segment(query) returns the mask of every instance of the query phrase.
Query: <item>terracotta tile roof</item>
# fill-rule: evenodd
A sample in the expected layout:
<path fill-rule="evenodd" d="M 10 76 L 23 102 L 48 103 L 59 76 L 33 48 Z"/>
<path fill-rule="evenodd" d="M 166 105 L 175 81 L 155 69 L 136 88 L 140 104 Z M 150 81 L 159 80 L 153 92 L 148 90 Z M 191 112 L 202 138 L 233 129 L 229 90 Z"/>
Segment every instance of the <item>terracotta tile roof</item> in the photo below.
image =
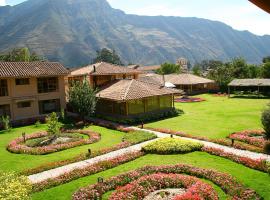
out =
<path fill-rule="evenodd" d="M 133 79 L 131 80 L 121 80 L 113 83 L 103 88 L 101 88 L 101 91 L 97 93 L 97 97 L 100 98 L 112 100 L 117 101 L 123 101 L 139 99 L 148 97 L 165 95 L 176 94 L 181 94 L 182 90 L 170 89 L 153 84 L 146 83 L 138 80 Z"/>
<path fill-rule="evenodd" d="M 0 77 L 33 77 L 46 76 L 67 75 L 69 74 L 69 72 L 62 64 L 55 62 L 0 62 Z"/>
<path fill-rule="evenodd" d="M 270 79 L 237 79 L 233 80 L 230 84 L 229 82 L 229 86 L 270 86 Z"/>
<path fill-rule="evenodd" d="M 210 83 L 214 83 L 214 81 L 209 79 L 208 79 L 193 75 L 194 74 L 188 74 L 182 73 L 184 74 L 175 74 L 165 75 L 165 81 L 171 83 L 175 85 L 192 85 Z M 162 75 L 155 74 L 151 74 L 140 78 L 140 80 L 145 82 L 158 84 L 163 86 L 164 82 Z"/>
<path fill-rule="evenodd" d="M 141 66 L 137 68 L 137 70 L 144 71 L 154 71 L 159 69 L 162 67 L 159 65 L 155 65 L 153 66 Z"/>
<path fill-rule="evenodd" d="M 165 75 L 165 79 L 166 81 L 171 83 L 175 85 L 194 85 L 199 84 L 214 83 L 214 81 L 212 80 L 201 77 L 191 74 L 185 73 L 181 73 L 183 74 L 175 74 Z"/>
<path fill-rule="evenodd" d="M 90 75 L 105 75 L 124 74 L 137 74 L 141 73 L 140 71 L 136 70 L 121 66 L 115 65 L 109 63 L 101 62 L 102 63 L 98 63 L 90 65 L 80 68 L 76 69 L 71 71 L 71 76 L 75 76 Z"/>

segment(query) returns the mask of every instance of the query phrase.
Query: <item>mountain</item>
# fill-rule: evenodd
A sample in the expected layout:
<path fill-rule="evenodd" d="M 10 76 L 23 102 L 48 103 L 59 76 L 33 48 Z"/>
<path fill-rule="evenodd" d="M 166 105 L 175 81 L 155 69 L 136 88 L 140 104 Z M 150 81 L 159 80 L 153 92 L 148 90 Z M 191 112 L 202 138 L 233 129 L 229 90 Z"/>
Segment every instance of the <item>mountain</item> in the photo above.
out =
<path fill-rule="evenodd" d="M 167 61 L 175 62 L 178 57 L 187 57 L 191 62 L 200 61 L 204 59 L 214 59 L 227 60 L 231 58 L 240 56 L 246 58 L 249 63 L 259 63 L 264 56 L 270 55 L 270 36 L 258 36 L 246 31 L 238 31 L 223 23 L 204 19 L 195 18 L 173 17 L 155 16 L 157 17 L 131 15 L 125 14 L 122 10 L 113 9 L 106 0 L 29 0 L 21 4 L 12 7 L 10 6 L 0 7 L 0 51 L 7 51 L 15 47 L 19 47 L 26 46 L 53 61 L 59 61 L 68 66 L 77 66 L 89 63 L 96 56 L 96 51 L 104 47 L 115 49 L 125 63 L 135 63 L 148 65 L 157 64 Z"/>

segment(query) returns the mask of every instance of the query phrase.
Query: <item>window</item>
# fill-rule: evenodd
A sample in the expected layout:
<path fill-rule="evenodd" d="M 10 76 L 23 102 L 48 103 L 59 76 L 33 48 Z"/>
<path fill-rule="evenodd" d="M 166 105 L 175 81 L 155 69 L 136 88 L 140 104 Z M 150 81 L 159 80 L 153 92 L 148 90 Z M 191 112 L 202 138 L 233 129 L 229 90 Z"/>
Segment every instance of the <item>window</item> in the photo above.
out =
<path fill-rule="evenodd" d="M 58 78 L 56 77 L 53 77 L 49 78 L 38 78 L 38 93 L 42 93 L 55 92 L 58 90 Z"/>
<path fill-rule="evenodd" d="M 7 80 L 5 79 L 0 79 L 0 97 L 3 96 L 8 96 L 8 89 Z"/>
<path fill-rule="evenodd" d="M 60 112 L 60 100 L 58 99 L 52 99 L 54 100 L 49 100 L 39 101 L 39 113 L 42 114 L 48 114 L 54 112 Z"/>
<path fill-rule="evenodd" d="M 10 115 L 10 105 L 0 105 L 0 116 Z"/>
<path fill-rule="evenodd" d="M 160 108 L 168 108 L 172 107 L 172 96 L 167 95 L 169 96 L 160 96 Z"/>
<path fill-rule="evenodd" d="M 144 113 L 144 101 L 141 99 L 137 100 L 132 100 L 128 102 L 128 106 L 129 114 L 137 114 Z"/>
<path fill-rule="evenodd" d="M 17 105 L 18 108 L 27 108 L 31 107 L 31 102 L 30 101 L 27 101 L 23 102 L 19 102 Z"/>
<path fill-rule="evenodd" d="M 23 78 L 21 79 L 16 79 L 15 81 L 17 86 L 18 85 L 29 85 L 30 83 L 30 82 L 29 78 Z"/>

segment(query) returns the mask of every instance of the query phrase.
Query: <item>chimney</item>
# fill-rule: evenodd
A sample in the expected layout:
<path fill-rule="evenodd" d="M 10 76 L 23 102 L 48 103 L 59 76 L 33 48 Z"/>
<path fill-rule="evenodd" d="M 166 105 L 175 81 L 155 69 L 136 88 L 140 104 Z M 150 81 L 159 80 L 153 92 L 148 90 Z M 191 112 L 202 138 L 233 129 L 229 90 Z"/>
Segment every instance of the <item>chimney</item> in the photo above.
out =
<path fill-rule="evenodd" d="M 94 72 L 96 72 L 96 66 L 94 64 L 93 69 L 94 67 Z"/>

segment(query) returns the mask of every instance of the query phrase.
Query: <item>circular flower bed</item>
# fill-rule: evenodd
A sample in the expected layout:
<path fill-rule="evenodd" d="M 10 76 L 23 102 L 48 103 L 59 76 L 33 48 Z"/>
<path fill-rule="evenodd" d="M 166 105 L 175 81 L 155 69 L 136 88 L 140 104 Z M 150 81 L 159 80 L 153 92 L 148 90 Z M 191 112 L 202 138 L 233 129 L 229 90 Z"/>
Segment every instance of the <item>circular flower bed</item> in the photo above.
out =
<path fill-rule="evenodd" d="M 142 178 L 142 177 L 154 174 L 174 174 L 175 176 L 178 174 L 184 174 L 200 178 L 206 179 L 212 182 L 220 187 L 231 199 L 238 200 L 258 200 L 262 198 L 253 190 L 247 188 L 231 176 L 228 174 L 209 169 L 204 169 L 195 167 L 190 165 L 178 164 L 179 165 L 167 166 L 148 166 L 110 178 L 103 182 L 88 186 L 89 187 L 82 188 L 73 194 L 73 200 L 80 200 L 101 199 L 104 194 L 110 191 L 115 190 Z M 167 187 L 172 187 L 174 183 L 171 183 L 171 181 L 163 181 L 170 186 Z M 186 192 L 185 195 L 196 195 L 198 198 L 199 193 L 194 193 L 196 194 Z M 189 199 L 191 198 L 183 196 L 176 199 L 179 200 Z M 152 188 L 148 185 L 146 183 L 143 188 L 142 193 L 144 192 L 145 188 Z M 184 182 L 182 186 L 178 185 L 179 189 L 183 187 L 185 183 Z M 155 185 L 156 183 L 160 180 L 155 180 Z M 204 192 L 208 194 L 208 189 Z M 190 191 L 190 187 L 188 187 L 188 191 Z M 205 198 L 200 197 L 200 200 Z M 200 189 L 195 191 L 201 191 Z"/>
<path fill-rule="evenodd" d="M 156 141 L 152 142 L 148 144 L 142 148 L 144 152 L 149 153 L 163 154 L 186 153 L 196 151 L 200 151 L 203 146 L 203 144 L 196 142 L 186 140 L 178 138 L 164 138 Z"/>
<path fill-rule="evenodd" d="M 234 139 L 248 144 L 253 145 L 257 147 L 263 148 L 265 144 L 266 141 L 264 137 L 265 135 L 263 131 L 259 130 L 246 130 L 248 131 L 243 131 L 231 134 L 229 137 L 230 139 Z"/>
<path fill-rule="evenodd" d="M 202 98 L 198 98 L 188 97 L 186 98 L 177 98 L 176 97 L 175 102 L 183 103 L 187 103 L 200 102 L 206 101 L 206 100 Z"/>
<path fill-rule="evenodd" d="M 62 139 L 70 135 L 72 139 L 72 134 L 79 134 L 86 135 L 90 138 L 87 139 L 79 138 L 77 140 L 67 141 L 68 142 L 63 141 L 60 143 L 55 142 L 55 143 L 39 147 L 33 147 L 26 145 L 26 142 L 30 140 L 48 137 L 49 136 L 47 132 L 40 132 L 33 134 L 27 135 L 26 134 L 25 139 L 22 137 L 17 138 L 9 143 L 7 147 L 7 150 L 13 153 L 23 154 L 40 155 L 48 154 L 75 147 L 93 143 L 98 142 L 101 138 L 100 134 L 98 133 L 87 130 L 68 130 L 64 132 L 66 133 L 62 133 L 58 136 L 61 138 L 61 134 L 63 135 Z"/>
<path fill-rule="evenodd" d="M 184 188 L 187 190 L 182 194 L 176 197 L 181 199 L 181 196 L 186 197 L 193 195 L 197 195 L 201 199 L 218 200 L 218 195 L 216 191 L 212 187 L 212 186 L 203 182 L 197 178 L 191 176 L 178 174 L 167 174 L 160 173 L 144 176 L 135 181 L 128 184 L 123 187 L 117 188 L 115 192 L 110 196 L 109 200 L 130 199 L 130 200 L 135 199 L 142 200 L 151 193 L 157 190 L 168 188 Z"/>

